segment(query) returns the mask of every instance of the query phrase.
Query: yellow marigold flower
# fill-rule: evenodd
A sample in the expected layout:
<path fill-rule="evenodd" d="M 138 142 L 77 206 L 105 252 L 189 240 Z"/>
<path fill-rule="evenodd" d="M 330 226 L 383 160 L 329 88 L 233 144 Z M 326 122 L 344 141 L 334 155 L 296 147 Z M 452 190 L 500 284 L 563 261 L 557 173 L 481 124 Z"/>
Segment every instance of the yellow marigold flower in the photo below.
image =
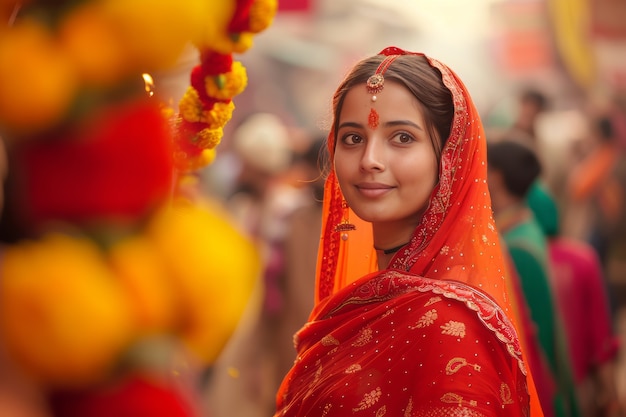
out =
<path fill-rule="evenodd" d="M 135 70 L 152 71 L 170 67 L 176 64 L 185 47 L 199 32 L 201 25 L 212 26 L 206 22 L 206 16 L 212 16 L 211 12 L 213 8 L 211 4 L 219 2 L 200 0 L 185 0 L 183 5 L 179 0 L 160 0 L 156 2 L 152 0 L 103 0 L 98 2 L 100 14 L 114 25 L 114 34 L 121 42 L 126 60 L 126 65 Z"/>
<path fill-rule="evenodd" d="M 147 335 L 172 330 L 178 317 L 170 281 L 166 278 L 166 272 L 154 248 L 149 240 L 144 237 L 137 235 L 124 239 L 111 247 L 109 254 L 110 262 L 120 284 L 128 298 L 140 334 Z"/>
<path fill-rule="evenodd" d="M 82 81 L 90 85 L 104 86 L 108 87 L 128 76 L 130 72 L 128 66 L 123 41 L 116 34 L 112 22 L 103 15 L 100 4 L 96 2 L 83 2 L 78 6 L 71 9 L 60 22 L 58 30 L 60 42 L 72 60 Z"/>
<path fill-rule="evenodd" d="M 214 149 L 204 149 L 201 153 L 196 159 L 196 163 L 198 167 L 197 169 L 199 169 L 207 166 L 211 164 L 214 160 L 216 156 L 216 150 Z"/>
<path fill-rule="evenodd" d="M 52 386 L 77 386 L 97 381 L 110 371 L 123 351 L 129 346 L 134 331 L 128 301 L 101 253 L 91 240 L 57 234 L 52 234 L 37 242 L 27 242 L 6 247 L 0 269 L 0 328 L 3 340 L 9 353 L 24 370 L 41 383 Z"/>
<path fill-rule="evenodd" d="M 183 321 L 187 325 L 181 330 L 184 343 L 207 364 L 213 363 L 236 328 L 249 302 L 260 273 L 260 257 L 255 245 L 235 227 L 228 213 L 216 203 L 199 205 L 175 203 L 158 214 L 147 231 L 168 270 L 185 315 Z"/>
<path fill-rule="evenodd" d="M 203 114 L 203 106 L 198 93 L 192 86 L 189 86 L 183 96 L 179 102 L 179 111 L 183 119 L 190 122 L 200 122 L 202 118 Z"/>
<path fill-rule="evenodd" d="M 240 94 L 245 88 L 247 84 L 247 77 L 246 68 L 238 61 L 233 61 L 230 72 L 212 77 L 206 77 L 205 82 L 206 93 L 210 96 L 222 100 L 232 99 L 236 95 Z"/>
<path fill-rule="evenodd" d="M 278 8 L 278 0 L 256 0 L 251 4 L 249 20 L 250 32 L 254 33 L 258 33 L 266 29 L 271 25 Z"/>
<path fill-rule="evenodd" d="M 204 111 L 202 117 L 200 121 L 206 123 L 209 129 L 216 129 L 224 126 L 232 117 L 233 112 L 235 107 L 234 103 L 231 101 L 227 103 L 219 102 L 214 105 L 213 108 L 207 111 Z"/>
<path fill-rule="evenodd" d="M 223 129 L 222 127 L 214 129 L 202 129 L 195 138 L 197 138 L 195 144 L 199 147 L 209 149 L 214 149 L 218 145 L 219 145 L 223 136 Z"/>
<path fill-rule="evenodd" d="M 213 48 L 215 51 L 223 54 L 236 53 L 243 53 L 252 47 L 254 34 L 247 32 L 241 32 L 243 33 L 231 34 L 226 34 L 214 40 Z"/>
<path fill-rule="evenodd" d="M 71 60 L 55 40 L 50 32 L 41 24 L 33 19 L 28 18 L 18 22 L 0 35 L 0 124 L 3 128 L 19 132 L 31 133 L 49 128 L 60 121 L 69 109 L 78 87 L 75 69 Z"/>
<path fill-rule="evenodd" d="M 228 26 L 232 18 L 236 8 L 236 0 L 214 0 L 212 1 L 204 1 L 211 10 L 207 13 L 199 15 L 204 19 L 201 29 L 197 31 L 192 39 L 192 43 L 200 50 L 216 50 L 220 52 L 216 45 L 224 42 L 223 39 L 226 35 Z M 210 25 L 206 21 L 206 16 L 210 16 Z"/>
<path fill-rule="evenodd" d="M 235 107 L 232 101 L 225 103 L 221 102 L 215 103 L 211 109 L 204 109 L 198 93 L 193 87 L 189 86 L 179 103 L 179 110 L 183 119 L 189 122 L 200 122 L 208 124 L 208 129 L 215 129 L 223 127 L 231 118 Z"/>
<path fill-rule="evenodd" d="M 234 53 L 240 53 L 240 54 L 245 52 L 253 46 L 253 42 L 254 34 L 249 32 L 243 32 L 237 35 L 237 37 L 232 39 L 232 49 Z"/>
<path fill-rule="evenodd" d="M 174 162 L 178 171 L 182 173 L 188 173 L 197 171 L 211 164 L 215 158 L 216 154 L 216 149 L 203 149 L 199 155 L 189 155 L 183 152 L 175 152 L 174 157 Z"/>

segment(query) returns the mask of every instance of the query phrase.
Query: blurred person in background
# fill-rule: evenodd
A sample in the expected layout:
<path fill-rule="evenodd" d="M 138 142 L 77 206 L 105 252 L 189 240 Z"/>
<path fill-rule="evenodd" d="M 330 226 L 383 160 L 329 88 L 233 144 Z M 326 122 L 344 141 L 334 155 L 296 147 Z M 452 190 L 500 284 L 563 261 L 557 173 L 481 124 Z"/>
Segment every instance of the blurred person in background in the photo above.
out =
<path fill-rule="evenodd" d="M 597 252 L 606 270 L 610 258 L 623 259 L 626 254 L 626 166 L 625 152 L 626 148 L 626 104 L 622 104 L 617 97 L 612 108 L 592 116 L 590 149 L 572 169 L 567 184 L 568 196 L 573 204 L 588 204 L 591 212 L 590 227 L 587 239 Z"/>
<path fill-rule="evenodd" d="M 603 269 L 596 251 L 584 240 L 562 236 L 560 231 L 559 210 L 554 200 L 548 195 L 541 201 L 536 201 L 530 205 L 537 220 L 548 238 L 549 257 L 552 265 L 552 285 L 565 327 L 576 387 L 577 398 L 583 417 L 623 416 L 623 409 L 618 398 L 616 384 L 616 361 L 619 349 L 619 340 L 613 329 L 609 299 L 607 294 Z"/>
<path fill-rule="evenodd" d="M 539 341 L 553 374 L 557 389 L 553 399 L 554 415 L 560 417 L 580 415 L 574 396 L 573 387 L 573 378 L 562 322 L 551 285 L 551 265 L 548 257 L 546 237 L 526 202 L 528 191 L 541 173 L 541 163 L 531 147 L 516 140 L 503 140 L 488 143 L 488 181 L 496 223 L 503 237 L 519 278 L 524 296 L 528 304 L 531 316 L 537 328 Z"/>
<path fill-rule="evenodd" d="M 549 103 L 547 95 L 537 88 L 528 87 L 520 90 L 517 100 L 517 108 L 514 121 L 512 125 L 508 130 L 507 137 L 514 137 L 536 144 L 538 140 L 537 129 L 537 125 L 539 117 L 548 110 Z"/>

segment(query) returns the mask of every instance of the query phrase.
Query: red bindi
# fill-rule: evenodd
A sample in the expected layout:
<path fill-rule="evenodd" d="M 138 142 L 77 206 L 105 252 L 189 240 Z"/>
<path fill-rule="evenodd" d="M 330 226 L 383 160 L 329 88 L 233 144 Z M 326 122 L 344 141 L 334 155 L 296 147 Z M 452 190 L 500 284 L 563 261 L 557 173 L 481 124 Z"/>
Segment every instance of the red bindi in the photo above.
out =
<path fill-rule="evenodd" d="M 375 129 L 378 127 L 379 123 L 379 115 L 376 110 L 373 107 L 370 111 L 368 118 L 368 125 L 371 129 Z"/>

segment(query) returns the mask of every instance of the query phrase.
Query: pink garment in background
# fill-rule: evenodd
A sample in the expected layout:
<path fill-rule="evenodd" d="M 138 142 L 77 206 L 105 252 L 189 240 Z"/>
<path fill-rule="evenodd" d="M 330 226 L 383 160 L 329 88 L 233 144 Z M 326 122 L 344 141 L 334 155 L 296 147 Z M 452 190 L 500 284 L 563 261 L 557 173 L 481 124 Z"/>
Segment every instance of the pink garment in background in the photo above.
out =
<path fill-rule="evenodd" d="M 553 269 L 553 286 L 566 329 L 569 345 L 573 372 L 577 383 L 582 381 L 599 365 L 615 358 L 618 351 L 618 339 L 613 332 L 608 299 L 601 264 L 594 250 L 585 243 L 562 237 L 554 237 L 549 240 L 549 251 Z"/>

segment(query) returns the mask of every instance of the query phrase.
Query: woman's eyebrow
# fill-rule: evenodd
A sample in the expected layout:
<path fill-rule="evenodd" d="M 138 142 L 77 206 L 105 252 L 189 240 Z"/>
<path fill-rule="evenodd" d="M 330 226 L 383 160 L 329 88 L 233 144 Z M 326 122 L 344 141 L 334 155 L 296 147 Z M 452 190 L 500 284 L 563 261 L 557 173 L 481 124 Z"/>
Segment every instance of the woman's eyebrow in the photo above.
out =
<path fill-rule="evenodd" d="M 384 123 L 384 127 L 406 126 L 407 125 L 423 131 L 423 128 L 417 124 L 411 121 L 407 120 L 397 120 L 395 121 L 389 121 Z M 342 122 L 337 128 L 340 129 L 346 127 L 359 128 L 363 128 L 364 126 L 363 124 L 355 122 Z"/>
<path fill-rule="evenodd" d="M 407 126 L 405 125 L 411 126 L 417 129 L 422 131 L 424 130 L 422 127 L 415 123 L 409 120 L 396 120 L 394 121 L 389 121 L 384 123 L 383 126 L 388 127 L 403 126 Z"/>
<path fill-rule="evenodd" d="M 359 128 L 363 128 L 364 126 L 365 125 L 355 122 L 343 122 L 338 126 L 338 130 L 339 129 L 346 127 Z"/>

